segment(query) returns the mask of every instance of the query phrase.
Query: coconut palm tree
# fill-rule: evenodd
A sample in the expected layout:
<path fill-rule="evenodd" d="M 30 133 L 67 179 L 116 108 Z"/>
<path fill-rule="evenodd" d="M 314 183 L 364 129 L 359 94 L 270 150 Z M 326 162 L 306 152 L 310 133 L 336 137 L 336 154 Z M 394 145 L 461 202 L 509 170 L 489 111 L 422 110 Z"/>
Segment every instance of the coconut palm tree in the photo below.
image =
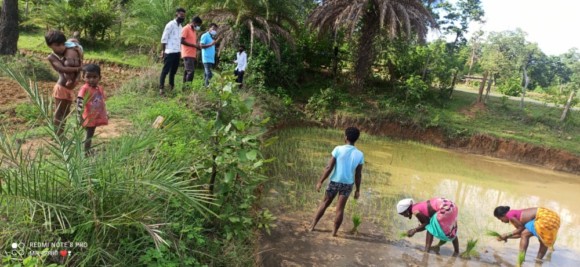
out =
<path fill-rule="evenodd" d="M 436 23 L 428 9 L 424 6 L 420 0 L 327 0 L 315 9 L 308 19 L 312 28 L 317 29 L 321 33 L 332 31 L 345 30 L 347 36 L 352 38 L 358 32 L 359 39 L 355 62 L 355 73 L 353 92 L 359 92 L 364 85 L 364 81 L 369 75 L 371 66 L 375 58 L 376 52 L 374 44 L 380 34 L 385 34 L 390 38 L 408 38 L 416 36 L 421 40 L 425 38 L 429 27 L 436 28 Z"/>
<path fill-rule="evenodd" d="M 298 29 L 297 23 L 282 11 L 285 6 L 279 6 L 274 10 L 271 11 L 269 1 L 265 0 L 227 0 L 216 9 L 212 9 L 204 15 L 208 17 L 214 22 L 219 24 L 220 28 L 218 37 L 222 39 L 217 53 L 229 45 L 234 45 L 238 43 L 243 33 L 241 29 L 246 28 L 250 33 L 250 57 L 252 54 L 254 41 L 259 41 L 272 49 L 279 61 L 280 57 L 280 46 L 278 37 L 289 43 L 292 47 L 295 44 L 294 39 L 287 27 Z"/>

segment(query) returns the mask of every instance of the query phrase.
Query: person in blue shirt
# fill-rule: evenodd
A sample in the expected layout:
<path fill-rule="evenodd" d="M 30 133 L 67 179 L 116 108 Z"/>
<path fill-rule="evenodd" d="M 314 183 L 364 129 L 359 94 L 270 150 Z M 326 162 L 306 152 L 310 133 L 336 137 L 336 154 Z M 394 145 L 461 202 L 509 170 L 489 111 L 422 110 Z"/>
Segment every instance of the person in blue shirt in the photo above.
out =
<path fill-rule="evenodd" d="M 320 204 L 312 222 L 309 230 L 314 232 L 314 228 L 334 199 L 338 194 L 338 203 L 336 207 L 336 213 L 332 235 L 337 237 L 337 232 L 343 220 L 344 210 L 349 196 L 353 188 L 353 183 L 356 187 L 353 198 L 358 199 L 360 194 L 360 188 L 362 177 L 362 169 L 364 162 L 364 154 L 354 146 L 360 135 L 360 131 L 354 127 L 350 127 L 345 130 L 345 141 L 346 145 L 336 146 L 332 152 L 332 156 L 324 170 L 315 188 L 319 193 L 323 183 L 330 175 L 330 182 L 326 190 L 325 196 Z"/>
<path fill-rule="evenodd" d="M 218 25 L 214 23 L 211 23 L 208 31 L 201 36 L 200 43 L 202 50 L 202 62 L 204 66 L 204 82 L 205 86 L 208 86 L 211 79 L 213 75 L 212 73 L 212 69 L 215 63 L 215 47 L 218 40 L 215 39 L 216 33 L 217 35 Z"/>

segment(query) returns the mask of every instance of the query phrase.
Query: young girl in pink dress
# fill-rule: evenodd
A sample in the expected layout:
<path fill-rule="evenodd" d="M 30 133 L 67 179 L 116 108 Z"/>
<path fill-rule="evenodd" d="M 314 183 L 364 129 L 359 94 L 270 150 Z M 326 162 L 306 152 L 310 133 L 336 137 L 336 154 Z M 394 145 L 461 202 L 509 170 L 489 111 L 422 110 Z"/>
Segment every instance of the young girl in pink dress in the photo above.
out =
<path fill-rule="evenodd" d="M 82 118 L 82 126 L 85 127 L 87 132 L 84 146 L 86 155 L 88 155 L 91 147 L 91 142 L 95 132 L 96 127 L 106 125 L 108 124 L 108 117 L 105 104 L 106 95 L 105 94 L 102 87 L 98 85 L 101 77 L 100 66 L 93 64 L 84 65 L 83 72 L 83 78 L 85 83 L 81 88 L 78 94 L 77 101 L 77 111 L 83 111 Z M 83 103 L 85 103 L 84 108 L 84 112 L 83 109 Z"/>

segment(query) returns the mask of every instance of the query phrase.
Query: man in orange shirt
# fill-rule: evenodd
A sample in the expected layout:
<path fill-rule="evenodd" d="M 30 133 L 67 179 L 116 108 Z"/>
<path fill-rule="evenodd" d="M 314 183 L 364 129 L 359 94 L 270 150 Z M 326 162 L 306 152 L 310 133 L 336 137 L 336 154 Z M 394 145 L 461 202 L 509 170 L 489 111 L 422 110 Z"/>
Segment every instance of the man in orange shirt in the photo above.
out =
<path fill-rule="evenodd" d="M 199 17 L 195 16 L 187 26 L 183 27 L 182 33 L 181 44 L 181 55 L 184 61 L 184 67 L 185 71 L 183 77 L 183 83 L 184 89 L 189 88 L 193 79 L 194 75 L 194 69 L 196 61 L 197 49 L 201 49 L 197 41 L 197 36 L 196 31 L 200 30 L 200 28 L 202 21 Z"/>

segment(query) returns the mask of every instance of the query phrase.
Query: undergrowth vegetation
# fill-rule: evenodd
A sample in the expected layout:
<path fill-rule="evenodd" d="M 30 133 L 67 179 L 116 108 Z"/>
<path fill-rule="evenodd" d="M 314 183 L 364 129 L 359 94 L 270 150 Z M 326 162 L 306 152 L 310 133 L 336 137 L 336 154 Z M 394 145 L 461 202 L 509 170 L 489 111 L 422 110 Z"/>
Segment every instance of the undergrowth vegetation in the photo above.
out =
<path fill-rule="evenodd" d="M 147 98 L 135 102 L 134 93 L 144 89 L 138 87 L 126 88 L 110 101 L 112 110 L 126 115 L 133 125 L 121 136 L 96 147 L 95 156 L 84 157 L 83 149 L 84 130 L 74 123 L 68 123 L 63 138 L 57 137 L 52 121 L 50 101 L 42 97 L 36 84 L 30 83 L 27 77 L 3 67 L 3 71 L 16 80 L 26 90 L 39 113 L 45 134 L 49 137 L 38 150 L 25 150 L 14 134 L 0 133 L 0 157 L 2 161 L 0 191 L 0 238 L 3 242 L 2 252 L 10 251 L 10 243 L 48 242 L 50 250 L 71 249 L 71 256 L 49 255 L 31 255 L 33 248 L 26 246 L 15 253 L 2 253 L 2 266 L 30 266 L 55 264 L 70 266 L 196 266 L 209 265 L 213 266 L 250 265 L 253 261 L 254 228 L 270 229 L 275 219 L 271 213 L 256 206 L 259 186 L 265 179 L 262 168 L 267 161 L 259 151 L 270 142 L 262 138 L 267 120 L 252 115 L 253 98 L 240 95 L 236 87 L 225 78 L 215 77 L 211 87 L 197 90 L 192 95 L 203 95 L 203 105 L 188 107 L 186 95 L 170 99 Z M 154 129 L 150 125 L 158 115 L 166 118 L 162 128 Z M 66 247 L 66 244 L 87 244 L 79 247 Z M 77 119 L 71 114 L 69 122 Z"/>

